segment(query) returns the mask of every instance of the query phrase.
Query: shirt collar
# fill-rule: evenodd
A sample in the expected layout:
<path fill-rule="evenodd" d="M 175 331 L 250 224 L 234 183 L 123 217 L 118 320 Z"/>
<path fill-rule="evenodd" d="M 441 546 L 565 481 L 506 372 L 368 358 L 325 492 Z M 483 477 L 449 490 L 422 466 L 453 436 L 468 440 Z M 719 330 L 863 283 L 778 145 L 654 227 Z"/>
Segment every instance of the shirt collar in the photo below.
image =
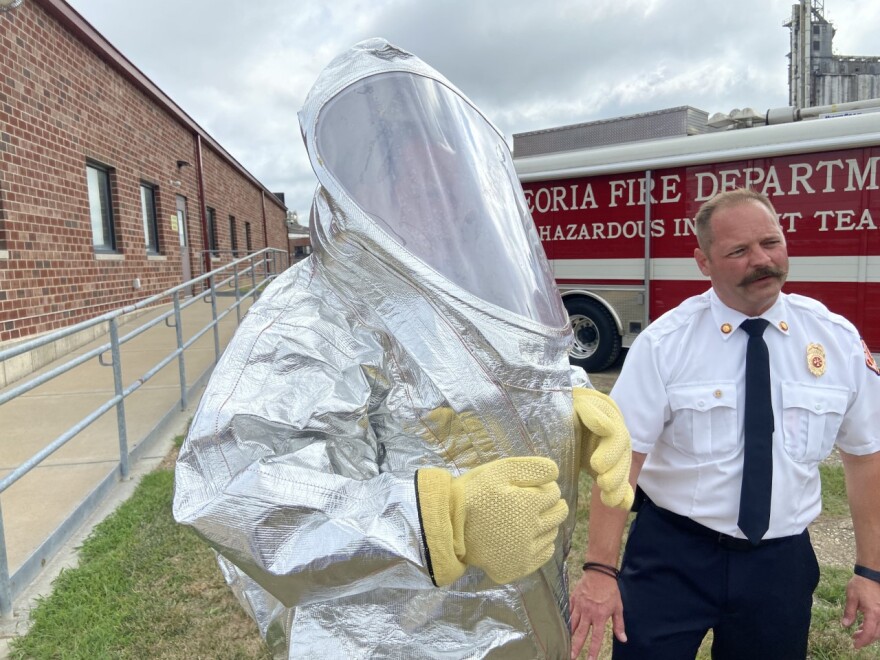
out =
<path fill-rule="evenodd" d="M 709 294 L 711 312 L 715 327 L 724 340 L 728 339 L 745 319 L 751 318 L 727 306 L 719 299 L 714 289 L 710 289 Z M 780 293 L 774 305 L 759 316 L 765 319 L 778 331 L 787 336 L 789 335 L 790 308 L 785 294 Z"/>

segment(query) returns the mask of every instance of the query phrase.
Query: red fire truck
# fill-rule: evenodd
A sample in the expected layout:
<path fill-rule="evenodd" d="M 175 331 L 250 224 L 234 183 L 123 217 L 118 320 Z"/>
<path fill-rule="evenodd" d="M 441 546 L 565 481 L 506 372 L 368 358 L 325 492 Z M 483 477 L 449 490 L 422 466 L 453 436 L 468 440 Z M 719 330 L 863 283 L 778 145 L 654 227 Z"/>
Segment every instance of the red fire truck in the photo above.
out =
<path fill-rule="evenodd" d="M 700 205 L 719 191 L 747 186 L 767 194 L 777 209 L 789 249 L 791 271 L 784 291 L 814 297 L 855 323 L 874 352 L 880 347 L 880 112 L 795 121 L 798 113 L 792 110 L 789 123 L 775 124 L 781 115 L 768 113 L 759 127 L 690 134 L 705 129 L 705 113 L 694 122 L 692 108 L 683 107 L 683 135 L 571 149 L 578 127 L 562 127 L 566 135 L 553 134 L 558 129 L 514 136 L 514 161 L 531 211 L 571 319 L 576 338 L 570 358 L 590 372 L 606 369 L 649 322 L 690 296 L 705 291 L 710 284 L 697 268 L 692 254 L 696 245 L 693 218 Z M 617 128 L 602 125 L 598 141 L 616 139 Z"/>

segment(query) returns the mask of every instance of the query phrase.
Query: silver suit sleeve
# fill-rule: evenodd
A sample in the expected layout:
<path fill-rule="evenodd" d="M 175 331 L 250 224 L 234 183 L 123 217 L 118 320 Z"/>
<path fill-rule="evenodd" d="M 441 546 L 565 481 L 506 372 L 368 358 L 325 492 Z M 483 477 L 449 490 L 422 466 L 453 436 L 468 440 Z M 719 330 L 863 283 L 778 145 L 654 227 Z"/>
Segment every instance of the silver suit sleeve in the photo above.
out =
<path fill-rule="evenodd" d="M 374 369 L 383 358 L 381 347 L 342 332 L 337 318 L 321 318 L 321 302 L 301 293 L 276 295 L 274 304 L 265 293 L 258 312 L 250 312 L 219 363 L 200 405 L 178 460 L 174 514 L 178 520 L 191 525 L 222 555 L 288 607 L 360 593 L 377 587 L 432 588 L 424 566 L 412 474 L 385 471 L 386 448 L 371 419 L 381 420 L 387 392 Z M 299 309 L 295 316 L 287 310 L 294 303 Z"/>

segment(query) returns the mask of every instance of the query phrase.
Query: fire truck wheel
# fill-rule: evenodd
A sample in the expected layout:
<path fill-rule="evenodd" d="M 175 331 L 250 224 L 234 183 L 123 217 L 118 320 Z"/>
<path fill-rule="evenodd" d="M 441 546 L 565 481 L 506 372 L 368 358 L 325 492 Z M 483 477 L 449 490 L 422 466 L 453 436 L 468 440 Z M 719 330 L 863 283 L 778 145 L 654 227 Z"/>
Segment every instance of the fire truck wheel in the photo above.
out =
<path fill-rule="evenodd" d="M 569 315 L 574 335 L 574 340 L 570 353 L 570 362 L 581 367 L 588 372 L 598 372 L 607 368 L 617 360 L 621 351 L 621 339 L 612 316 L 605 307 L 598 302 L 584 297 L 564 298 L 564 304 Z"/>

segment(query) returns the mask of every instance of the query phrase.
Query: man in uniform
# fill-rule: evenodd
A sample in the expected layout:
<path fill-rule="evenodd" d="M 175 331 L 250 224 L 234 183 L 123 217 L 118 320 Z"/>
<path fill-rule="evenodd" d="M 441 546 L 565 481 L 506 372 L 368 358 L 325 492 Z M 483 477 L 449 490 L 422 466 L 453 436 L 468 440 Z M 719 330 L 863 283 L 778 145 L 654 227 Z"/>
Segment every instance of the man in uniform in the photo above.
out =
<path fill-rule="evenodd" d="M 436 657 L 561 658 L 570 648 L 565 560 L 570 545 L 580 468 L 593 472 L 609 505 L 631 506 L 629 437 L 612 400 L 591 389 L 585 374 L 567 365 L 572 333 L 502 136 L 454 86 L 413 55 L 373 38 L 335 59 L 317 80 L 300 114 L 301 129 L 318 181 L 310 222 L 314 254 L 280 276 L 251 309 L 212 376 L 177 462 L 174 514 L 216 548 L 224 574 L 277 655 L 299 658 Z"/>
<path fill-rule="evenodd" d="M 880 405 L 880 373 L 853 325 L 813 299 L 780 293 L 789 268 L 785 239 L 770 199 L 747 189 L 723 192 L 703 205 L 696 217 L 698 245 L 694 255 L 701 272 L 711 279 L 712 288 L 658 318 L 634 341 L 612 393 L 632 434 L 633 456 L 630 482 L 638 485 L 635 516 L 617 581 L 614 572 L 626 514 L 596 503 L 591 510 L 588 566 L 609 565 L 611 570 L 587 570 L 572 594 L 573 658 L 579 652 L 591 629 L 590 657 L 596 657 L 609 616 L 615 636 L 614 658 L 680 659 L 694 656 L 709 628 L 713 630 L 712 658 L 805 658 L 813 592 L 820 574 L 806 528 L 822 510 L 819 465 L 837 445 L 843 463 L 856 540 L 856 569 L 848 586 L 843 626 L 862 620 L 852 639 L 858 649 L 880 638 Z"/>

